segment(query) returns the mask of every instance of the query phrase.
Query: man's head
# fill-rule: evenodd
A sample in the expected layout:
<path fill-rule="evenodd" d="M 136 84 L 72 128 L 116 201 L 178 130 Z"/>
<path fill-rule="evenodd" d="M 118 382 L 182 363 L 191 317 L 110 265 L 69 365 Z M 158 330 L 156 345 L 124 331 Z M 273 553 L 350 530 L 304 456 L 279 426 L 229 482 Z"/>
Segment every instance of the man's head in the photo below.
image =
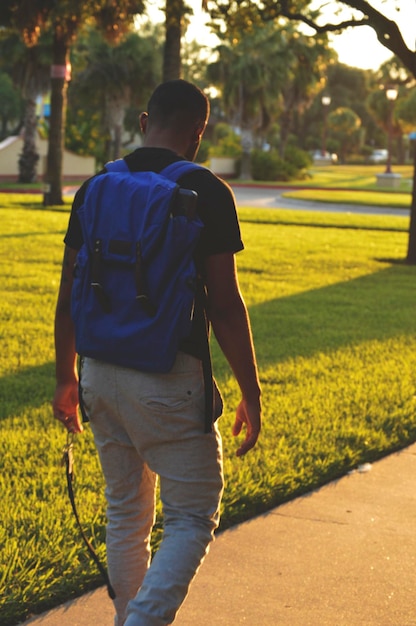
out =
<path fill-rule="evenodd" d="M 209 102 L 206 96 L 198 87 L 184 80 L 173 80 L 161 84 L 156 88 L 149 101 L 147 113 L 141 114 L 141 127 L 145 137 L 145 145 L 151 147 L 165 147 L 173 150 L 191 160 L 196 156 L 209 115 Z"/>

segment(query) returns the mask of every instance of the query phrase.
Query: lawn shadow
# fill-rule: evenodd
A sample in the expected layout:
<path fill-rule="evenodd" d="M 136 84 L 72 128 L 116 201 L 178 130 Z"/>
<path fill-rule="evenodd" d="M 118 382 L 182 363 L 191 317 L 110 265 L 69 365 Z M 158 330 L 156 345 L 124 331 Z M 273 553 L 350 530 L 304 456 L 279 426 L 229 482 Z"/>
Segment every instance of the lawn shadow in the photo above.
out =
<path fill-rule="evenodd" d="M 65 233 L 65 229 L 60 229 L 62 230 L 50 231 L 41 232 L 43 231 L 37 231 L 21 233 L 6 233 L 0 234 L 0 239 L 6 239 L 39 237 L 45 236 L 58 235 L 64 237 Z"/>
<path fill-rule="evenodd" d="M 10 417 L 23 414 L 26 409 L 36 409 L 46 403 L 51 402 L 55 384 L 55 369 L 53 361 L 41 365 L 19 369 L 18 371 L 8 373 L 0 378 L 0 420 Z"/>
<path fill-rule="evenodd" d="M 33 211 L 41 211 L 45 214 L 49 212 L 54 213 L 66 213 L 69 215 L 71 208 L 72 204 L 72 200 L 65 202 L 61 205 L 44 206 L 42 200 L 38 203 L 33 200 L 33 198 L 26 199 L 21 199 L 14 201 L 10 202 L 7 206 L 1 206 L 0 202 L 0 208 L 4 210 L 15 210 L 17 209 Z"/>
<path fill-rule="evenodd" d="M 299 357 L 309 358 L 318 353 L 327 352 L 373 340 L 384 340 L 404 335 L 414 335 L 416 331 L 416 290 L 415 285 L 416 267 L 398 264 L 369 275 L 348 281 L 251 306 L 250 315 L 259 366 L 265 368 Z M 55 379 L 54 362 L 26 368 L 7 374 L 0 378 L 0 419 L 14 415 L 20 415 L 27 407 L 36 408 L 52 400 Z M 256 278 L 261 281 L 261 274 L 256 270 Z M 220 366 L 218 374 L 220 381 L 223 373 Z"/>
<path fill-rule="evenodd" d="M 416 268 L 409 266 L 398 264 L 374 273 L 348 281 L 286 297 L 280 298 L 250 307 L 250 313 L 259 365 L 265 367 L 297 357 L 310 357 L 317 353 L 327 352 L 373 340 L 383 340 L 402 335 L 414 335 L 416 331 L 416 290 L 415 286 Z"/>
<path fill-rule="evenodd" d="M 387 232 L 408 232 L 408 227 L 404 227 L 398 224 L 397 226 L 379 226 L 375 225 L 338 223 L 312 221 L 308 222 L 304 220 L 300 221 L 285 219 L 284 217 L 267 220 L 268 219 L 252 219 L 243 217 L 239 219 L 241 223 L 247 223 L 256 225 L 285 226 L 301 227 L 321 229 L 349 230 Z"/>

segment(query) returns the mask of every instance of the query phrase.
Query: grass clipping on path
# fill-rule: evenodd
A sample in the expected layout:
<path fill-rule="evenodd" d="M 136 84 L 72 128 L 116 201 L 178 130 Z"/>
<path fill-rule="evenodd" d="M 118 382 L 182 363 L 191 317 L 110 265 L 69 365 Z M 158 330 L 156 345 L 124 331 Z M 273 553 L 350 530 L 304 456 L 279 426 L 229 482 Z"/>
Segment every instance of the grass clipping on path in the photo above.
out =
<path fill-rule="evenodd" d="M 263 390 L 264 426 L 259 445 L 242 460 L 235 457 L 237 443 L 229 434 L 240 392 L 222 355 L 213 339 L 214 370 L 227 406 L 220 423 L 224 441 L 226 489 L 223 502 L 222 529 L 341 476 L 362 462 L 371 461 L 416 440 L 415 397 L 416 347 L 416 268 L 401 263 L 406 253 L 408 220 L 396 217 L 343 216 L 282 211 L 241 209 L 240 218 L 246 250 L 237 257 L 241 287 L 250 311 Z M 12 205 L 0 209 L 2 274 L 1 291 L 1 395 L 0 488 L 2 496 L 0 527 L 0 622 L 9 626 L 101 583 L 94 564 L 90 561 L 74 521 L 67 495 L 64 472 L 59 462 L 66 435 L 53 419 L 50 404 L 54 387 L 53 320 L 68 213 L 64 210 L 40 210 L 28 203 L 22 208 Z M 104 559 L 105 509 L 102 478 L 89 427 L 75 442 L 75 489 L 80 517 L 100 556 Z M 156 546 L 160 536 L 160 519 L 155 532 Z"/>

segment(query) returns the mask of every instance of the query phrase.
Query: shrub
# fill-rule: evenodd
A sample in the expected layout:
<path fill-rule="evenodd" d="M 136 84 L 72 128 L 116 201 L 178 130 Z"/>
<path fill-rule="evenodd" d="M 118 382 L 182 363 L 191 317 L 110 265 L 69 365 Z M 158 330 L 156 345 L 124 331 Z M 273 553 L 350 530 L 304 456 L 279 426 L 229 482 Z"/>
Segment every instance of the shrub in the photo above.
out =
<path fill-rule="evenodd" d="M 368 157 L 363 156 L 362 154 L 357 153 L 353 153 L 347 156 L 349 157 L 346 159 L 346 163 L 350 165 L 361 165 L 369 162 Z"/>
<path fill-rule="evenodd" d="M 215 126 L 214 131 L 214 142 L 216 143 L 220 141 L 229 135 L 235 134 L 231 126 L 226 123 L 222 122 L 218 122 Z"/>
<path fill-rule="evenodd" d="M 210 147 L 209 154 L 212 157 L 224 157 L 239 158 L 242 154 L 242 149 L 240 137 L 234 133 L 230 133 L 221 139 L 220 139 L 216 145 Z"/>
<path fill-rule="evenodd" d="M 196 162 L 198 163 L 202 163 L 206 162 L 209 158 L 209 153 L 211 146 L 211 142 L 207 140 L 203 139 L 201 142 L 196 158 Z"/>
<path fill-rule="evenodd" d="M 294 146 L 288 146 L 285 151 L 284 157 L 285 161 L 293 165 L 297 170 L 301 170 L 309 168 L 313 162 L 311 155 L 307 152 L 301 149 Z"/>
<path fill-rule="evenodd" d="M 364 145 L 363 145 L 360 150 L 360 154 L 363 156 L 368 158 L 368 157 L 372 155 L 374 150 L 372 146 Z"/>
<path fill-rule="evenodd" d="M 287 181 L 296 175 L 296 169 L 294 166 L 280 158 L 278 154 L 274 151 L 266 152 L 259 150 L 253 150 L 251 154 L 251 164 L 252 176 L 254 180 L 273 181 Z"/>

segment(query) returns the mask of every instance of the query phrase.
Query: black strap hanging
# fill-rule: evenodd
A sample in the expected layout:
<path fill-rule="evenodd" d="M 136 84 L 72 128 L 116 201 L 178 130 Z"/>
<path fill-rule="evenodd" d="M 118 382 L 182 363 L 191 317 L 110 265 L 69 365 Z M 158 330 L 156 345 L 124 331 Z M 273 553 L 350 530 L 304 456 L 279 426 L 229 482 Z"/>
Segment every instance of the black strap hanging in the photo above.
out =
<path fill-rule="evenodd" d="M 212 432 L 214 415 L 214 387 L 212 363 L 209 339 L 209 323 L 207 315 L 207 298 L 202 278 L 198 275 L 196 284 L 195 307 L 195 314 L 194 319 L 203 342 L 202 364 L 205 392 L 205 413 L 204 430 L 206 434 Z"/>
<path fill-rule="evenodd" d="M 82 528 L 79 518 L 76 506 L 73 489 L 73 483 L 74 475 L 73 468 L 74 464 L 73 455 L 73 448 L 74 436 L 72 433 L 68 433 L 67 438 L 67 442 L 63 450 L 62 464 L 65 465 L 67 482 L 68 493 L 72 508 L 75 517 L 83 539 L 90 554 L 101 574 L 107 587 L 108 595 L 113 600 L 116 596 L 115 592 L 110 582 L 107 571 L 100 561 L 93 547 Z"/>

